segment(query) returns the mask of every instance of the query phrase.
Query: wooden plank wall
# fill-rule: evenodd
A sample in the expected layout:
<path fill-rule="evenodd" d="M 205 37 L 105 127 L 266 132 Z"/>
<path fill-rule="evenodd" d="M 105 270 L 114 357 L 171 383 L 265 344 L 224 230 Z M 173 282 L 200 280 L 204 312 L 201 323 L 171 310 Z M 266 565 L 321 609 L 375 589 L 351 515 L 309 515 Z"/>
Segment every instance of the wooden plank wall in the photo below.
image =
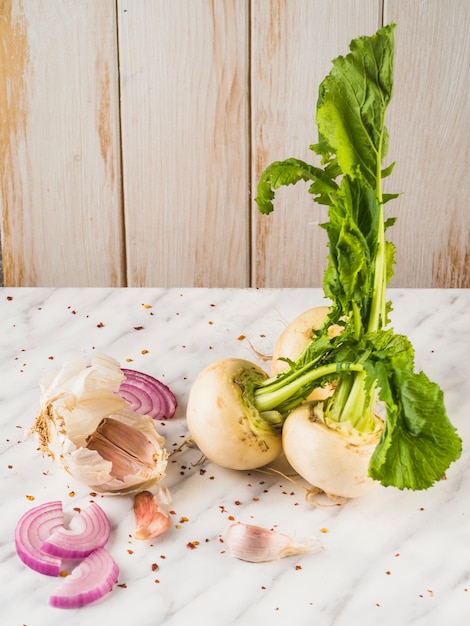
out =
<path fill-rule="evenodd" d="M 318 85 L 331 68 L 331 58 L 346 53 L 352 37 L 373 33 L 381 24 L 396 21 L 395 92 L 387 121 L 391 136 L 390 159 L 398 162 L 386 190 L 403 192 L 390 208 L 399 220 L 389 232 L 398 249 L 393 287 L 470 287 L 469 141 L 470 17 L 469 0 L 169 0 L 0 0 L 0 208 L 5 286 L 93 286 L 264 287 L 321 286 L 327 251 L 325 234 L 317 224 L 326 218 L 301 186 L 280 191 L 274 215 L 260 216 L 251 198 L 262 169 L 273 160 L 293 156 L 315 161 L 308 146 L 317 140 L 314 119 Z"/>

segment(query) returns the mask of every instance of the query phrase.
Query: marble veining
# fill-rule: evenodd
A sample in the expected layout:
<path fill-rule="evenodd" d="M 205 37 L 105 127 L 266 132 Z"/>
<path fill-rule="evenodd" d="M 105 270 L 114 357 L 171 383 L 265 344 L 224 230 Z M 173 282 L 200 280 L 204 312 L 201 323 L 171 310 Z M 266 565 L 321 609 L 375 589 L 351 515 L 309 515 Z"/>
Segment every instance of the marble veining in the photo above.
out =
<path fill-rule="evenodd" d="M 269 473 L 230 471 L 201 460 L 198 449 L 186 447 L 185 405 L 192 380 L 205 365 L 225 356 L 242 356 L 268 368 L 267 358 L 285 324 L 309 307 L 325 303 L 320 289 L 49 289 L 0 289 L 1 348 L 0 413 L 0 621 L 3 626 L 45 626 L 111 623 L 120 626 L 131 622 L 140 626 L 254 626 L 259 624 L 309 626 L 376 626 L 434 626 L 467 624 L 470 611 L 470 565 L 469 352 L 470 290 L 388 290 L 393 304 L 392 327 L 408 335 L 416 350 L 416 365 L 443 388 L 448 412 L 464 441 L 462 458 L 449 469 L 447 478 L 426 492 L 406 492 L 378 487 L 372 495 L 337 506 L 313 506 L 305 501 L 305 485 Z M 52 609 L 46 602 L 59 581 L 30 571 L 16 556 L 13 536 L 17 519 L 31 506 L 52 499 L 62 499 L 67 515 L 93 499 L 88 488 L 72 479 L 37 451 L 35 441 L 24 436 L 34 419 L 39 405 L 38 380 L 44 373 L 80 356 L 90 357 L 95 352 L 108 353 L 127 367 L 146 371 L 171 386 L 180 404 L 175 417 L 159 425 L 171 454 L 165 483 L 172 493 L 173 527 L 159 539 L 140 542 L 132 538 L 134 523 L 131 497 L 96 497 L 111 519 L 113 529 L 108 548 L 121 569 L 117 587 L 101 601 L 77 610 Z M 233 520 L 279 529 L 301 542 L 309 539 L 323 550 L 255 565 L 233 559 L 225 549 L 223 536 Z"/>

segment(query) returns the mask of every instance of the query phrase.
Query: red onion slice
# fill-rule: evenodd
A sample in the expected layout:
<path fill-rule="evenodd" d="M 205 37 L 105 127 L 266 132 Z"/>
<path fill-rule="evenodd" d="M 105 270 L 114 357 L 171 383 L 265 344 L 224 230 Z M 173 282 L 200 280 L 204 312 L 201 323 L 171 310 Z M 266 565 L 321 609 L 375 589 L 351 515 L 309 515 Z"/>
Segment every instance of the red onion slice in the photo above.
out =
<path fill-rule="evenodd" d="M 121 369 L 126 379 L 121 383 L 118 393 L 130 406 L 132 410 L 143 415 L 148 415 L 157 420 L 168 419 L 174 416 L 177 408 L 177 400 L 170 388 L 155 378 L 147 374 L 138 371 L 127 369 Z"/>
<path fill-rule="evenodd" d="M 109 553 L 104 548 L 97 548 L 76 567 L 68 577 L 66 577 L 48 601 L 51 606 L 59 608 L 76 608 L 98 600 L 112 590 L 118 579 L 119 573 L 119 568 Z"/>
<path fill-rule="evenodd" d="M 93 502 L 85 509 L 73 517 L 68 528 L 63 526 L 55 528 L 44 542 L 41 548 L 43 552 L 51 556 L 69 559 L 77 559 L 86 557 L 97 548 L 101 548 L 108 542 L 111 530 L 109 521 L 104 511 L 97 503 Z"/>
<path fill-rule="evenodd" d="M 45 540 L 49 537 L 50 533 L 63 526 L 64 519 L 61 501 L 52 501 L 37 506 L 23 514 L 17 524 L 15 531 L 15 543 L 18 556 L 30 568 L 43 574 L 57 577 L 60 573 L 61 559 L 55 556 L 44 553 L 41 548 Z"/>

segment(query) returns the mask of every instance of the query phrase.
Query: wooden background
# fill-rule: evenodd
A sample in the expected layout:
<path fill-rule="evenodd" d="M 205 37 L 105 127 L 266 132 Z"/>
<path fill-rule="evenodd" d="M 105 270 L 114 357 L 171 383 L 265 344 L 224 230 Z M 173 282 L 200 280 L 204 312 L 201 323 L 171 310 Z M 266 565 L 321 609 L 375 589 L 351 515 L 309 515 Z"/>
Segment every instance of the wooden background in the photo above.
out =
<path fill-rule="evenodd" d="M 398 223 L 388 232 L 398 248 L 393 287 L 470 287 L 470 97 L 470 0 L 0 0 L 0 200 L 4 279 L 6 286 L 87 286 L 270 287 L 321 286 L 327 253 L 325 232 L 316 225 L 327 217 L 301 186 L 280 191 L 275 212 L 269 218 L 258 213 L 252 198 L 261 170 L 272 161 L 292 156 L 315 161 L 307 147 L 317 139 L 314 118 L 318 85 L 330 69 L 333 57 L 346 53 L 352 37 L 373 34 L 381 24 L 396 21 L 395 90 L 387 121 L 391 137 L 389 156 L 398 163 L 385 189 L 404 193 L 389 206 Z"/>

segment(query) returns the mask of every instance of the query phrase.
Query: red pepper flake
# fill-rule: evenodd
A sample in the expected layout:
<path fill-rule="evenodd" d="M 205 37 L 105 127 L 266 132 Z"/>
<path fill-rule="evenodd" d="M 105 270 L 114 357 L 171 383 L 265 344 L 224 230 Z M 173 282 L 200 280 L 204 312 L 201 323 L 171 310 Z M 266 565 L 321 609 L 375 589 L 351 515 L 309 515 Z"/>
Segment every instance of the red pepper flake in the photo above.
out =
<path fill-rule="evenodd" d="M 199 544 L 199 542 L 197 541 L 191 541 L 187 543 L 186 546 L 188 549 L 192 550 L 196 549 L 196 548 Z"/>
<path fill-rule="evenodd" d="M 388 569 L 385 573 L 388 575 L 391 575 L 391 571 L 389 570 Z"/>
<path fill-rule="evenodd" d="M 400 553 L 396 553 L 395 556 L 395 557 L 399 557 L 400 555 Z"/>
<path fill-rule="evenodd" d="M 131 549 L 128 549 L 127 552 L 131 555 L 135 552 Z"/>
<path fill-rule="evenodd" d="M 91 493 L 90 491 L 90 496 L 92 497 L 96 497 L 97 493 L 92 491 Z"/>
<path fill-rule="evenodd" d="M 154 582 L 158 584 L 159 582 L 160 584 L 160 580 L 159 579 L 155 579 L 155 581 Z"/>
<path fill-rule="evenodd" d="M 131 362 L 134 360 L 131 358 L 126 358 L 126 362 Z"/>
<path fill-rule="evenodd" d="M 182 516 L 179 521 L 181 522 L 179 523 L 184 523 L 189 521 L 189 519 L 187 517 L 183 516 Z"/>
<path fill-rule="evenodd" d="M 79 507 L 74 507 L 73 510 L 79 513 L 81 512 L 81 508 Z"/>
<path fill-rule="evenodd" d="M 241 335 L 239 336 L 238 336 L 237 340 L 239 341 L 243 341 L 246 337 L 245 335 Z"/>
<path fill-rule="evenodd" d="M 141 349 L 141 354 L 143 355 L 148 354 L 148 350 L 147 349 L 143 349 L 142 351 Z"/>
<path fill-rule="evenodd" d="M 8 469 L 12 469 L 13 467 L 13 465 L 8 465 Z"/>
<path fill-rule="evenodd" d="M 213 321 L 208 321 L 209 326 L 210 325 L 213 325 Z"/>
<path fill-rule="evenodd" d="M 200 476 L 201 475 L 204 475 L 205 474 L 207 470 L 203 468 L 202 467 L 199 471 Z"/>
<path fill-rule="evenodd" d="M 73 497 L 75 496 L 75 492 L 73 491 L 71 491 L 68 493 L 69 497 Z"/>
<path fill-rule="evenodd" d="M 296 572 L 297 571 L 302 569 L 302 566 L 300 565 L 296 565 L 295 568 Z"/>
<path fill-rule="evenodd" d="M 434 593 L 431 589 L 427 589 L 428 594 L 429 592 L 430 597 L 434 597 Z"/>
<path fill-rule="evenodd" d="M 159 567 L 157 563 L 153 563 L 151 567 L 152 571 L 156 571 L 160 568 Z"/>
<path fill-rule="evenodd" d="M 166 559 L 166 556 L 164 555 L 160 555 L 161 560 L 162 559 Z"/>
<path fill-rule="evenodd" d="M 229 515 L 228 518 L 228 520 L 233 521 L 235 520 L 235 517 L 233 515 Z"/>
<path fill-rule="evenodd" d="M 32 501 L 36 498 L 32 495 L 26 495 L 26 499 L 30 500 L 31 501 Z"/>
<path fill-rule="evenodd" d="M 127 588 L 127 584 L 126 583 L 123 583 L 116 585 L 121 588 L 125 588 L 123 589 Z"/>
<path fill-rule="evenodd" d="M 172 510 L 171 511 L 170 509 L 169 514 L 174 515 L 176 515 L 176 511 Z"/>
<path fill-rule="evenodd" d="M 261 588 L 263 590 L 267 589 L 266 588 L 266 586 L 262 585 Z"/>
<path fill-rule="evenodd" d="M 381 606 L 380 603 L 376 603 L 375 606 L 380 607 Z"/>
<path fill-rule="evenodd" d="M 134 329 L 135 330 L 137 331 L 145 329 L 144 328 L 144 326 L 135 326 Z"/>
<path fill-rule="evenodd" d="M 238 506 L 242 504 L 241 503 L 239 500 L 237 500 L 233 503 Z"/>
<path fill-rule="evenodd" d="M 258 502 L 259 500 L 259 498 L 258 497 L 254 497 L 251 499 L 255 502 Z"/>
<path fill-rule="evenodd" d="M 54 356 L 49 356 L 48 359 L 50 360 L 54 360 Z"/>
<path fill-rule="evenodd" d="M 97 325 L 98 328 L 100 328 L 104 327 L 104 323 L 103 322 L 99 322 Z"/>
<path fill-rule="evenodd" d="M 11 296 L 7 296 L 6 299 L 8 301 L 12 301 L 13 299 L 13 297 Z"/>

